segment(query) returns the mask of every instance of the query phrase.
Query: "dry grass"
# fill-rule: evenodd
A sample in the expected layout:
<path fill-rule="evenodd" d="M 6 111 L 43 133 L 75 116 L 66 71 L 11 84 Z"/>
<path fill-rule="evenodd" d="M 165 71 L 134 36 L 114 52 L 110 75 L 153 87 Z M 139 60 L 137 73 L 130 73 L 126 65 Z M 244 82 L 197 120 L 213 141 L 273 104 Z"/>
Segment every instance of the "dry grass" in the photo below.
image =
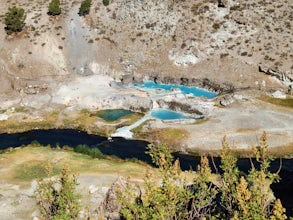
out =
<path fill-rule="evenodd" d="M 274 158 L 293 158 L 293 143 L 291 143 L 290 145 L 273 148 L 269 148 L 269 154 Z M 208 156 L 219 157 L 221 154 L 221 149 L 211 149 L 207 150 L 201 149 L 193 149 L 193 151 L 188 153 L 195 156 L 207 155 L 205 156 Z M 252 149 L 253 148 L 241 149 L 234 148 L 233 150 L 232 148 L 232 152 L 236 157 L 241 158 L 252 158 L 254 157 L 254 153 Z"/>
<path fill-rule="evenodd" d="M 257 98 L 261 100 L 272 104 L 281 106 L 289 108 L 293 108 L 293 98 L 289 98 L 283 99 L 275 98 L 267 96 L 263 97 L 258 97 L 260 98 Z"/>
<path fill-rule="evenodd" d="M 148 141 L 152 140 L 152 142 L 157 142 L 166 144 L 171 147 L 178 147 L 183 141 L 183 140 L 188 138 L 189 136 L 189 132 L 183 129 L 171 128 L 163 128 L 161 129 L 155 129 L 148 131 L 143 131 L 140 129 L 135 131 L 135 137 L 141 139 L 148 140 Z"/>
<path fill-rule="evenodd" d="M 293 158 L 293 142 L 289 144 L 288 145 L 275 148 L 273 148 L 269 149 L 269 152 L 276 157 L 289 158 Z"/>
<path fill-rule="evenodd" d="M 255 133 L 260 129 L 256 128 L 251 128 L 253 129 L 247 128 L 240 128 L 239 130 L 238 128 L 236 132 L 239 133 Z"/>
<path fill-rule="evenodd" d="M 154 171 L 149 165 L 136 163 L 128 161 L 111 160 L 103 159 L 92 159 L 91 157 L 70 151 L 61 149 L 53 149 L 49 147 L 42 147 L 35 145 L 31 145 L 26 147 L 21 148 L 0 154 L 0 169 L 1 181 L 16 184 L 20 184 L 27 187 L 33 179 L 46 177 L 46 165 L 51 164 L 54 166 L 53 174 L 59 174 L 62 167 L 66 164 L 70 164 L 71 169 L 80 176 L 88 175 L 89 176 L 93 176 L 110 175 L 130 177 L 137 179 L 143 179 L 147 169 L 150 169 Z"/>
<path fill-rule="evenodd" d="M 13 133 L 22 132 L 38 128 L 39 129 L 69 128 L 82 130 L 94 134 L 98 134 L 104 136 L 108 136 L 112 133 L 119 127 L 126 126 L 131 124 L 137 120 L 142 117 L 142 114 L 135 113 L 124 117 L 118 120 L 108 123 L 110 122 L 105 123 L 104 120 L 97 117 L 92 113 L 86 110 L 82 110 L 78 112 L 72 112 L 70 115 L 61 111 L 54 111 L 36 119 L 31 117 L 32 114 L 27 110 L 25 111 L 19 111 L 15 113 L 10 114 L 9 119 L 5 121 L 1 121 L 0 126 L 0 133 Z M 101 122 L 101 125 L 97 125 L 96 122 Z"/>

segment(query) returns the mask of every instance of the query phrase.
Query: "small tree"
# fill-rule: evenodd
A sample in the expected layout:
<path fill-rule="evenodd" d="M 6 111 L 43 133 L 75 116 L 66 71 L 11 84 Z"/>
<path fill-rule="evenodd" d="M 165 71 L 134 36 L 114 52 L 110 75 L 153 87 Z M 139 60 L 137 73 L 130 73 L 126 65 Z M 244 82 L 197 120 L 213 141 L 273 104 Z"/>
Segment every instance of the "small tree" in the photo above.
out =
<path fill-rule="evenodd" d="M 48 175 L 48 179 L 38 182 L 38 187 L 35 192 L 35 196 L 42 215 L 45 219 L 50 220 L 55 220 L 59 219 L 66 220 L 76 219 L 78 216 L 81 207 L 79 201 L 80 195 L 75 193 L 75 188 L 77 184 L 76 176 L 70 174 L 69 169 L 65 166 L 62 170 L 60 178 L 54 178 L 51 176 L 52 168 L 50 165 L 46 167 Z"/>
<path fill-rule="evenodd" d="M 213 215 L 217 214 L 214 212 L 216 207 L 216 197 L 218 193 L 218 190 L 216 186 L 212 184 L 210 180 L 212 175 L 212 172 L 210 167 L 209 164 L 208 158 L 203 156 L 204 157 L 201 157 L 200 165 L 198 165 L 197 170 L 197 175 L 195 175 L 194 181 L 192 185 L 193 193 L 192 199 L 190 203 L 189 219 L 212 219 Z"/>
<path fill-rule="evenodd" d="M 9 35 L 15 32 L 21 32 L 23 28 L 25 25 L 25 21 L 26 17 L 24 9 L 20 8 L 18 8 L 14 6 L 14 7 L 8 9 L 8 11 L 5 15 L 5 26 L 6 24 L 5 30 L 8 35 Z"/>
<path fill-rule="evenodd" d="M 266 140 L 266 133 L 264 132 L 260 140 L 259 146 L 254 147 L 255 158 L 259 165 L 259 169 L 256 169 L 251 161 L 252 166 L 247 175 L 241 176 L 237 167 L 236 164 L 237 159 L 232 156 L 231 150 L 225 141 L 223 141 L 222 165 L 221 166 L 224 172 L 222 176 L 222 187 L 220 187 L 220 191 L 222 194 L 222 206 L 227 210 L 227 214 L 221 212 L 221 219 L 228 219 L 236 220 L 241 219 L 273 219 L 284 220 L 286 219 L 285 210 L 279 200 L 273 200 L 270 195 L 271 194 L 270 185 L 275 181 L 279 180 L 278 174 L 269 172 L 270 163 L 272 160 L 268 153 L 268 146 Z"/>
<path fill-rule="evenodd" d="M 175 219 L 186 219 L 188 216 L 188 206 L 192 196 L 191 191 L 186 190 L 186 184 L 180 175 L 181 171 L 178 160 L 173 163 L 173 157 L 168 149 L 164 144 L 157 147 L 153 145 L 149 145 L 149 150 L 148 154 L 151 156 L 153 163 L 159 167 L 160 173 L 161 184 L 157 184 L 149 173 L 146 176 L 144 183 L 144 194 L 137 197 L 133 191 L 134 187 L 130 187 L 123 192 L 122 191 L 119 199 L 122 205 L 121 214 L 123 218 L 128 219 L 164 219 L 168 220 Z"/>
<path fill-rule="evenodd" d="M 254 150 L 256 160 L 260 166 L 257 170 L 253 165 L 247 177 L 247 188 L 244 193 L 247 195 L 245 200 L 243 200 L 243 196 L 238 193 L 238 201 L 246 201 L 245 202 L 245 205 L 240 206 L 238 210 L 239 214 L 238 216 L 244 219 L 277 219 L 281 220 L 286 219 L 285 214 L 284 215 L 285 210 L 282 206 L 280 200 L 273 201 L 273 200 L 270 196 L 270 185 L 275 181 L 279 180 L 278 173 L 272 173 L 269 171 L 270 163 L 272 160 L 271 156 L 268 153 L 268 149 L 266 133 L 263 134 L 260 140 L 259 146 L 253 148 Z"/>
<path fill-rule="evenodd" d="M 110 4 L 110 0 L 103 0 L 103 2 L 104 6 L 108 6 Z"/>
<path fill-rule="evenodd" d="M 53 16 L 60 15 L 61 13 L 60 0 L 51 0 L 50 4 L 49 2 L 48 14 Z"/>
<path fill-rule="evenodd" d="M 78 14 L 81 16 L 85 16 L 85 15 L 89 14 L 91 5 L 91 0 L 84 0 L 81 2 L 81 6 L 80 6 Z"/>
<path fill-rule="evenodd" d="M 271 196 L 270 186 L 273 181 L 278 180 L 278 174 L 269 172 L 268 168 L 272 159 L 268 153 L 268 147 L 266 141 L 266 136 L 265 132 L 261 138 L 259 146 L 255 147 L 255 157 L 259 167 L 257 170 L 251 162 L 252 167 L 248 174 L 243 175 L 239 170 L 237 166 L 237 159 L 233 154 L 232 150 L 227 143 L 225 137 L 223 140 L 223 150 L 221 156 L 221 166 L 222 174 L 217 173 L 216 176 L 212 174 L 207 157 L 202 157 L 201 162 L 197 169 L 193 182 L 188 186 L 182 177 L 182 172 L 179 165 L 179 161 L 172 163 L 173 157 L 167 147 L 163 145 L 156 147 L 150 144 L 148 154 L 151 156 L 153 163 L 159 167 L 160 175 L 160 184 L 152 179 L 150 175 L 146 175 L 144 188 L 137 194 L 134 187 L 129 187 L 120 194 L 120 202 L 122 207 L 120 212 L 123 218 L 136 220 L 141 219 L 204 219 L 208 220 L 223 219 L 237 220 L 241 219 L 278 220 L 286 220 L 285 210 L 279 199 L 274 200 Z"/>
<path fill-rule="evenodd" d="M 226 137 L 224 137 L 222 143 L 222 147 L 223 147 L 221 155 L 221 163 L 220 167 L 223 171 L 222 177 L 221 180 L 222 184 L 221 191 L 221 202 L 226 212 L 223 213 L 223 218 L 230 219 L 233 215 L 235 209 L 238 205 L 237 194 L 237 189 L 236 189 L 239 182 L 240 173 L 236 163 L 237 163 L 237 158 L 233 155 L 232 150 L 228 145 L 226 141 Z"/>

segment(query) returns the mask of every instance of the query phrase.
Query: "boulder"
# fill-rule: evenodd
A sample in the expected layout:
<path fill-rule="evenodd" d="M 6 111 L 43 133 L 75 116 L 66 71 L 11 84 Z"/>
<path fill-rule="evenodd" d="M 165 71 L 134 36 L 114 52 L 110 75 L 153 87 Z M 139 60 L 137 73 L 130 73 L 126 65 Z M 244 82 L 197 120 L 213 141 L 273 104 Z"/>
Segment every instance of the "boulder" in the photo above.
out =
<path fill-rule="evenodd" d="M 173 94 L 164 97 L 158 100 L 157 99 L 158 106 L 162 108 L 166 108 L 170 109 L 174 111 L 178 111 L 199 116 L 208 115 L 209 115 L 212 110 L 214 107 L 214 102 L 200 97 L 189 97 L 186 95 L 183 97 L 178 98 L 178 94 Z"/>
<path fill-rule="evenodd" d="M 181 85 L 185 85 L 185 86 L 189 85 L 189 79 L 187 78 L 182 77 L 181 79 L 180 77 Z"/>
<path fill-rule="evenodd" d="M 227 95 L 222 96 L 219 101 L 220 105 L 225 106 L 227 106 L 233 103 L 234 101 L 234 99 L 232 95 L 231 94 L 227 94 Z"/>
<path fill-rule="evenodd" d="M 31 95 L 39 93 L 38 92 L 38 86 L 28 85 L 30 86 L 26 86 L 24 90 L 25 93 L 27 94 L 31 94 Z"/>
<path fill-rule="evenodd" d="M 81 67 L 78 73 L 85 76 L 92 75 L 93 73 L 93 71 L 89 68 L 88 64 L 86 64 L 82 67 Z"/>
<path fill-rule="evenodd" d="M 90 185 L 89 188 L 89 193 L 92 194 L 98 191 L 99 188 L 93 185 Z"/>
<path fill-rule="evenodd" d="M 293 91 L 292 86 L 293 88 L 293 83 L 288 86 L 288 91 L 287 91 L 289 95 L 293 95 Z"/>
<path fill-rule="evenodd" d="M 220 0 L 218 0 L 218 7 L 221 8 L 225 8 L 226 7 L 224 3 Z"/>
<path fill-rule="evenodd" d="M 282 92 L 278 90 L 276 91 L 273 93 L 272 92 L 272 97 L 281 99 L 285 99 L 286 97 L 286 95 Z"/>
<path fill-rule="evenodd" d="M 133 75 L 131 74 L 124 74 L 126 75 L 122 75 L 120 79 L 121 81 L 124 85 L 132 84 L 134 81 L 135 80 Z"/>
<path fill-rule="evenodd" d="M 118 177 L 117 179 L 111 186 L 106 194 L 106 196 L 103 202 L 102 203 L 96 210 L 99 216 L 104 216 L 104 219 L 109 219 L 113 220 L 120 219 L 120 215 L 119 212 L 121 207 L 117 200 L 118 200 L 118 193 L 124 191 L 127 187 L 127 180 L 123 177 Z"/>
<path fill-rule="evenodd" d="M 268 75 L 275 77 L 282 82 L 286 84 L 291 84 L 293 81 L 293 73 L 288 72 L 284 72 L 276 70 L 260 65 L 258 66 L 259 72 L 262 72 Z"/>
<path fill-rule="evenodd" d="M 203 113 L 199 111 L 196 107 L 189 104 L 180 102 L 172 101 L 167 101 L 160 99 L 162 100 L 158 100 L 158 104 L 163 108 L 167 108 L 171 110 L 176 111 L 185 112 L 190 114 L 203 115 Z"/>
<path fill-rule="evenodd" d="M 144 112 L 149 111 L 152 107 L 152 100 L 148 97 L 143 97 L 131 94 L 116 94 L 104 100 L 102 106 L 104 108 L 116 108 L 129 109 L 133 111 Z"/>
<path fill-rule="evenodd" d="M 113 80 L 109 82 L 111 83 L 110 84 L 109 83 L 110 87 L 117 89 L 121 88 L 123 86 L 121 82 L 118 82 Z"/>
<path fill-rule="evenodd" d="M 202 80 L 202 87 L 203 87 L 211 91 L 219 92 L 223 92 L 224 91 L 223 87 L 219 84 L 210 80 L 207 78 L 206 78 Z"/>
<path fill-rule="evenodd" d="M 8 119 L 10 117 L 6 114 L 0 114 L 0 121 L 4 121 Z"/>
<path fill-rule="evenodd" d="M 117 179 L 111 186 L 108 190 L 105 197 L 103 201 L 97 208 L 94 215 L 98 217 L 100 219 L 99 217 L 103 217 L 105 219 L 112 220 L 116 220 L 121 219 L 120 216 L 120 212 L 121 206 L 118 202 L 118 197 L 120 192 L 125 192 L 126 189 L 130 189 L 133 190 L 134 194 L 138 200 L 139 199 L 141 198 L 141 191 L 140 187 L 134 184 L 131 184 L 128 180 L 121 176 L 117 178 Z M 131 199 L 133 199 L 132 196 L 126 200 L 130 202 Z"/>

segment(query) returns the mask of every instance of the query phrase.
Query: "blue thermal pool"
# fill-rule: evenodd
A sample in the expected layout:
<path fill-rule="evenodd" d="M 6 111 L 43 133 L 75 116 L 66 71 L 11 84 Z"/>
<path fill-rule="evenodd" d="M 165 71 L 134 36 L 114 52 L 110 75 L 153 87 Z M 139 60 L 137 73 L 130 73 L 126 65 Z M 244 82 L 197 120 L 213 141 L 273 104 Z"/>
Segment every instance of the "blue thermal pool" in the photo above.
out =
<path fill-rule="evenodd" d="M 133 112 L 129 110 L 121 109 L 108 109 L 106 110 L 102 110 L 97 113 L 96 116 L 101 118 L 107 121 L 114 121 L 119 119 L 127 115 L 133 114 Z"/>
<path fill-rule="evenodd" d="M 173 89 L 179 89 L 185 94 L 191 94 L 194 96 L 203 96 L 207 98 L 212 98 L 216 96 L 217 94 L 218 93 L 208 91 L 204 89 L 201 89 L 196 87 L 192 87 L 174 84 L 166 84 L 156 83 L 152 81 L 146 81 L 142 84 L 134 84 L 134 86 L 135 86 L 142 89 L 160 89 L 168 91 L 170 91 Z"/>
<path fill-rule="evenodd" d="M 152 117 L 162 120 L 169 120 L 184 119 L 188 119 L 190 118 L 181 113 L 165 109 L 154 109 L 156 110 L 152 110 L 151 115 Z"/>

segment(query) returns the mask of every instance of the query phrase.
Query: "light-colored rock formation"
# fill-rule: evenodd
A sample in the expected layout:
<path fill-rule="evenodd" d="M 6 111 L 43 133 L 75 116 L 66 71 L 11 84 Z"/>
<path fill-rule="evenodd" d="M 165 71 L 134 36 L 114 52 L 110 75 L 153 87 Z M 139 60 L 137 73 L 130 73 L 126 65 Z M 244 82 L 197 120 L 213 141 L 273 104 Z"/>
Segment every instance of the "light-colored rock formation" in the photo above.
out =
<path fill-rule="evenodd" d="M 280 91 L 278 90 L 276 91 L 273 93 L 272 92 L 272 97 L 281 99 L 285 99 L 286 97 L 286 95 Z"/>

